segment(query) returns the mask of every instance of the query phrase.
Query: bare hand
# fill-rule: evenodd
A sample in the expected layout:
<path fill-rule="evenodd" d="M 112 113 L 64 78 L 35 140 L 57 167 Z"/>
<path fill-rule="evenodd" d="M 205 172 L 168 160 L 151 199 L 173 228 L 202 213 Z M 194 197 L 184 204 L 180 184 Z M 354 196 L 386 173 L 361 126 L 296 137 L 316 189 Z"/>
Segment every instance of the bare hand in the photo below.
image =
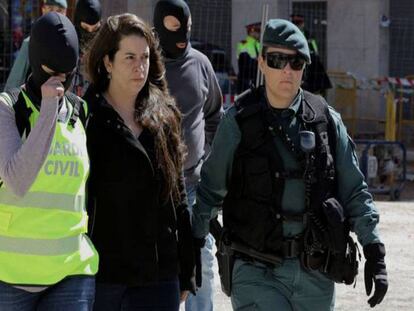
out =
<path fill-rule="evenodd" d="M 189 293 L 189 291 L 187 290 L 183 291 L 181 291 L 180 296 L 180 303 L 184 302 L 187 298 Z"/>
<path fill-rule="evenodd" d="M 51 76 L 41 87 L 42 99 L 51 98 L 55 98 L 59 99 L 63 97 L 65 91 L 63 86 L 59 77 L 55 76 Z"/>

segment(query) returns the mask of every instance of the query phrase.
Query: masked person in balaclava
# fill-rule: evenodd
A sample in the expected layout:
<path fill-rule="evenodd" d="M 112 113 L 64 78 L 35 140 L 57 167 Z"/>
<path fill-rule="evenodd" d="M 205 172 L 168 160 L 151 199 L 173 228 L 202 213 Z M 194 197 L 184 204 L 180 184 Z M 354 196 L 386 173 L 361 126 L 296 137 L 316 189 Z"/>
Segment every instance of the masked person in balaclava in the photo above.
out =
<path fill-rule="evenodd" d="M 174 97 L 179 108 L 183 115 L 182 126 L 184 138 L 188 153 L 184 166 L 186 186 L 190 207 L 195 202 L 195 192 L 200 176 L 200 169 L 210 147 L 222 114 L 222 98 L 220 90 L 212 65 L 205 55 L 192 48 L 190 43 L 191 17 L 189 8 L 183 0 L 162 0 L 157 2 L 154 13 L 153 23 L 158 34 L 165 59 L 166 76 L 170 93 Z M 208 235 L 203 248 L 204 240 L 194 240 L 201 250 L 201 257 L 203 265 L 203 280 L 196 296 L 190 294 L 186 302 L 186 310 L 213 310 L 213 273 L 212 269 L 214 258 L 212 251 L 214 239 Z"/>
<path fill-rule="evenodd" d="M 183 1 L 177 0 L 171 0 L 169 1 L 159 1 L 154 12 L 154 26 L 158 34 L 163 51 L 166 57 L 174 59 L 181 57 L 191 48 L 189 43 L 191 30 L 191 20 L 190 11 L 187 4 Z"/>
<path fill-rule="evenodd" d="M 94 279 L 98 266 L 98 254 L 87 236 L 87 215 L 85 207 L 85 185 L 89 170 L 89 160 L 86 148 L 86 135 L 82 122 L 85 115 L 85 104 L 79 97 L 67 92 L 78 60 L 78 40 L 74 26 L 64 15 L 52 11 L 39 19 L 33 24 L 29 49 L 29 55 L 32 73 L 26 85 L 0 94 L 0 213 L 2 220 L 0 226 L 0 310 L 78 310 L 91 310 L 94 298 Z"/>
<path fill-rule="evenodd" d="M 30 66 L 28 54 L 28 48 L 30 40 L 30 36 L 29 36 L 23 40 L 22 44 L 8 76 L 4 90 L 8 90 L 17 87 L 19 87 L 25 83 L 30 73 Z M 61 14 L 66 15 L 67 5 L 67 0 L 41 0 L 41 10 L 42 16 L 50 12 L 57 12 Z"/>
<path fill-rule="evenodd" d="M 48 14 L 33 25 L 31 35 L 31 39 L 29 45 L 29 59 L 32 73 L 27 82 L 27 91 L 31 92 L 40 99 L 42 97 L 41 86 L 53 76 L 61 83 L 65 91 L 69 89 L 74 75 L 78 59 L 78 39 L 76 33 L 71 30 L 75 28 L 67 18 L 57 14 Z M 59 98 L 64 95 L 59 91 Z"/>
<path fill-rule="evenodd" d="M 80 53 L 79 62 L 74 80 L 73 91 L 77 96 L 83 96 L 89 84 L 86 78 L 83 59 L 85 54 L 87 51 L 90 44 L 100 28 L 101 24 L 101 14 L 102 16 L 101 4 L 99 0 L 77 0 L 74 16 L 74 24 L 78 35 L 79 41 Z"/>

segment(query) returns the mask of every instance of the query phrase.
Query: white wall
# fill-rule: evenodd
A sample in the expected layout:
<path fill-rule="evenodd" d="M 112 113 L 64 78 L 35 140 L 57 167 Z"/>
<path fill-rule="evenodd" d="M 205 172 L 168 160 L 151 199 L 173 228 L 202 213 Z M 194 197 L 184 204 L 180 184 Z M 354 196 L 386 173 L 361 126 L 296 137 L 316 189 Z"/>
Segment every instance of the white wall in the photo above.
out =
<path fill-rule="evenodd" d="M 388 74 L 388 60 L 389 48 L 388 37 L 389 39 L 388 28 L 380 28 L 380 16 L 385 13 L 388 17 L 389 5 L 388 0 L 328 0 L 328 12 L 327 43 L 328 65 L 328 70 L 336 70 L 349 71 L 361 77 L 376 77 Z"/>
<path fill-rule="evenodd" d="M 153 11 L 156 1 L 152 0 L 128 0 L 128 12 L 131 13 L 135 14 L 140 17 L 147 21 L 152 26 Z"/>
<path fill-rule="evenodd" d="M 327 54 L 328 58 L 327 69 L 332 70 L 350 71 L 358 76 L 367 77 L 373 77 L 384 76 L 388 74 L 389 60 L 389 29 L 380 27 L 380 17 L 384 14 L 389 16 L 389 0 L 327 0 Z M 262 5 L 269 3 L 269 18 L 289 18 L 292 0 L 257 0 L 253 1 L 245 0 L 232 0 L 232 56 L 233 64 L 237 69 L 236 52 L 236 44 L 246 36 L 244 25 L 261 20 Z M 313 0 L 300 0 L 311 2 Z"/>

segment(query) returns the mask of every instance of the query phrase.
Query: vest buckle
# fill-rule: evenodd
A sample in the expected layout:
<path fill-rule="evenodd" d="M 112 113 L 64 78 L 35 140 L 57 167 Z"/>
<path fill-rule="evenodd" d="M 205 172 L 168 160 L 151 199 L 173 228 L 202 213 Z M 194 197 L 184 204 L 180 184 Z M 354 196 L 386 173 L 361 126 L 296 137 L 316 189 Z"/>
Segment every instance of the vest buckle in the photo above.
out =
<path fill-rule="evenodd" d="M 283 241 L 282 251 L 283 253 L 283 257 L 288 259 L 292 258 L 296 258 L 301 254 L 303 250 L 303 246 L 302 239 L 301 240 L 299 236 L 294 238 L 290 238 Z"/>

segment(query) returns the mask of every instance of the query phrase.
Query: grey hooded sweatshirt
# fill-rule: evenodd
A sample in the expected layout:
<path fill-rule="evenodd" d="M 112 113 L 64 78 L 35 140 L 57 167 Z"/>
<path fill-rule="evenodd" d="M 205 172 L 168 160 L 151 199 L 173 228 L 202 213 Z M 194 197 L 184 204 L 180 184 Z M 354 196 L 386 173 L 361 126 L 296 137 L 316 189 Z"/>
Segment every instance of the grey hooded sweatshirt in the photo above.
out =
<path fill-rule="evenodd" d="M 189 46 L 187 51 L 182 57 L 175 59 L 165 59 L 166 72 L 166 76 L 170 93 L 174 97 L 183 117 L 182 126 L 184 141 L 187 147 L 188 154 L 184 165 L 186 182 L 187 185 L 193 185 L 198 182 L 200 175 L 200 169 L 204 159 L 208 154 L 215 133 L 223 112 L 222 105 L 222 96 L 214 71 L 210 62 L 205 55 Z"/>

